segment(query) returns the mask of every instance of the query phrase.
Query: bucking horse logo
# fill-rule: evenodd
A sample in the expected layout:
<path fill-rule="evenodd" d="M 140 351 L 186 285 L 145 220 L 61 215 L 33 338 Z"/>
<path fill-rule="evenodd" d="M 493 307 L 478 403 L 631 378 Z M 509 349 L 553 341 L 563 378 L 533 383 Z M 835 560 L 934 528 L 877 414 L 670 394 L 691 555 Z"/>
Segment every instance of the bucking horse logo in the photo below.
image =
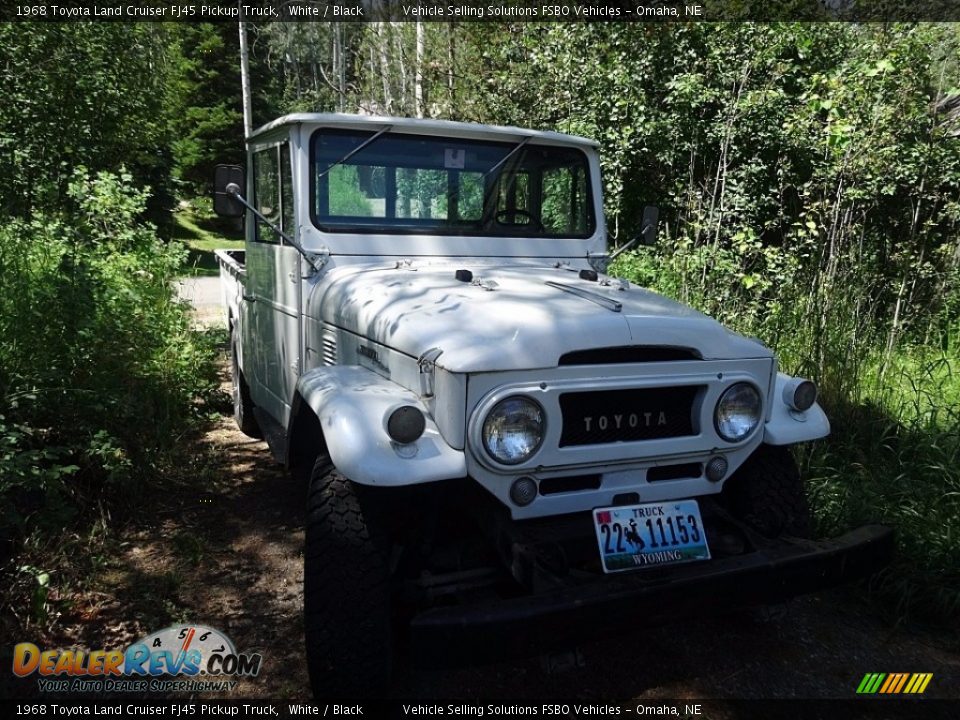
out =
<path fill-rule="evenodd" d="M 637 548 L 637 549 L 642 550 L 645 548 L 645 544 L 643 540 L 640 536 L 637 530 L 637 525 L 635 519 L 631 519 L 629 523 L 630 528 L 625 531 L 625 538 Z"/>

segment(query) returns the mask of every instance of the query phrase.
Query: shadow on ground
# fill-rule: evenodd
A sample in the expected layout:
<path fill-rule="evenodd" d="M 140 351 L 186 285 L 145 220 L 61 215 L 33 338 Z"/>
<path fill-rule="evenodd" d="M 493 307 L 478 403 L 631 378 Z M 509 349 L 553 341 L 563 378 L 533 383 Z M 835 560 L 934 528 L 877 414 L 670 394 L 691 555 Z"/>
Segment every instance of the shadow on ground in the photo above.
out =
<path fill-rule="evenodd" d="M 165 490 L 145 499 L 141 513 L 120 535 L 115 555 L 90 585 L 95 589 L 80 597 L 46 640 L 47 647 L 118 648 L 172 623 L 202 623 L 224 631 L 242 652 L 260 652 L 264 659 L 260 676 L 244 680 L 227 698 L 308 699 L 309 691 L 302 644 L 302 552 L 305 491 L 275 465 L 264 443 L 244 437 L 225 415 L 198 443 L 176 491 Z M 393 695 L 406 699 L 512 700 L 555 698 L 599 701 L 716 698 L 851 698 L 866 672 L 931 672 L 935 675 L 926 696 L 960 698 L 960 650 L 955 633 L 935 634 L 918 627 L 893 627 L 874 616 L 855 594 L 838 591 L 797 600 L 784 612 L 764 621 L 752 613 L 679 621 L 673 625 L 643 628 L 641 618 L 624 617 L 619 634 L 587 643 L 566 654 L 474 667 L 427 670 L 402 660 L 397 664 Z M 26 683 L 7 691 L 20 695 L 36 694 L 35 684 Z"/>

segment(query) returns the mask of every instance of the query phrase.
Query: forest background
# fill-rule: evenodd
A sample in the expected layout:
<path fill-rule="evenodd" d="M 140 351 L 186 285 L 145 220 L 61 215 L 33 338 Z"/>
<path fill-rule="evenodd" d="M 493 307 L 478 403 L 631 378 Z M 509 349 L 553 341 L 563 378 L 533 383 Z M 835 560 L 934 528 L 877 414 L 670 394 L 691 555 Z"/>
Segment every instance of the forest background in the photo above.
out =
<path fill-rule="evenodd" d="M 600 141 L 611 247 L 634 238 L 645 204 L 660 207 L 660 243 L 622 254 L 611 272 L 681 300 L 774 347 L 785 370 L 816 379 L 834 430 L 828 439 L 801 450 L 820 535 L 876 520 L 898 527 L 899 559 L 864 589 L 885 608 L 933 622 L 949 622 L 960 613 L 960 236 L 960 25 L 945 23 L 862 25 L 850 23 L 576 24 L 370 22 L 249 24 L 254 127 L 288 111 L 345 111 L 509 124 L 581 134 Z M 218 406 L 217 334 L 197 331 L 172 289 L 175 277 L 202 270 L 180 240 L 215 246 L 236 230 L 216 223 L 208 197 L 215 163 L 244 161 L 238 24 L 0 23 L 0 478 L 0 559 L 14 586 L 30 589 L 30 621 L 45 622 L 56 596 L 49 567 L 30 559 L 64 538 L 111 532 L 112 516 L 172 473 L 182 438 L 203 425 Z"/>

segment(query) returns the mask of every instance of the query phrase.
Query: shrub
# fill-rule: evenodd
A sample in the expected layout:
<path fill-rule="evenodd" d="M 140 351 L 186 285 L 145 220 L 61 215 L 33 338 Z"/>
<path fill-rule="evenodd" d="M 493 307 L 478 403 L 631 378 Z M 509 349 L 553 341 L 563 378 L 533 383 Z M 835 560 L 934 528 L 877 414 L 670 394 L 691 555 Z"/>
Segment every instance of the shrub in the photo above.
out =
<path fill-rule="evenodd" d="M 190 328 L 189 309 L 175 299 L 173 280 L 186 252 L 180 245 L 160 242 L 152 226 L 140 221 L 149 193 L 132 188 L 129 174 L 91 173 L 79 167 L 68 186 L 73 211 L 0 223 L 0 507 L 0 533 L 10 538 L 30 528 L 60 528 L 74 515 L 107 493 L 123 495 L 155 475 L 164 458 L 199 416 L 197 400 L 215 391 L 212 342 Z"/>

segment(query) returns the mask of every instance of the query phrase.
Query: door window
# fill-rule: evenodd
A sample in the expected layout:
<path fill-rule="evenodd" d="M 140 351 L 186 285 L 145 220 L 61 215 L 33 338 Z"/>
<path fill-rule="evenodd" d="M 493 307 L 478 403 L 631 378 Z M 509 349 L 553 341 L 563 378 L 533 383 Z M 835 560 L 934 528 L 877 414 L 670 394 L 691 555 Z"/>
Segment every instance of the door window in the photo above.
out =
<path fill-rule="evenodd" d="M 294 199 L 291 161 L 288 142 L 258 151 L 253 155 L 254 177 L 254 205 L 261 214 L 289 235 L 295 232 L 294 209 Z M 256 238 L 257 242 L 278 243 L 282 240 L 263 220 L 256 219 Z"/>

